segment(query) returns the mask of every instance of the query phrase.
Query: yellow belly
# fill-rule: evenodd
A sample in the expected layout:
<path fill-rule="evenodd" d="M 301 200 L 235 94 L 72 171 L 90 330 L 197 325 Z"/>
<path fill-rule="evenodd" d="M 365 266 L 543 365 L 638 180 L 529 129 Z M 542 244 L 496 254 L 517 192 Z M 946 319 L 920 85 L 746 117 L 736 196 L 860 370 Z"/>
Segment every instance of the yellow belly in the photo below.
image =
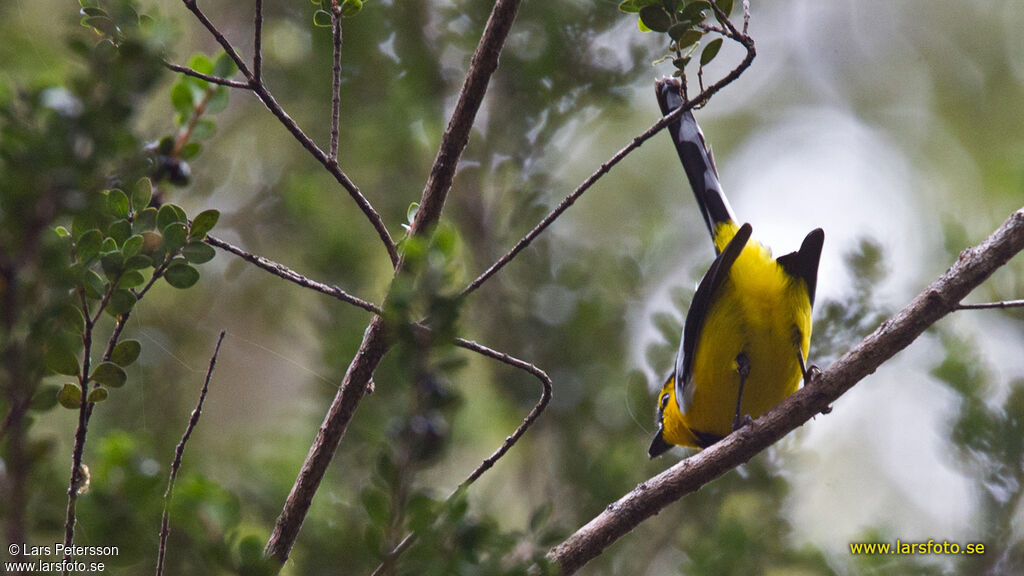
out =
<path fill-rule="evenodd" d="M 811 332 L 811 308 L 803 281 L 789 276 L 775 261 L 767 249 L 751 240 L 733 265 L 728 278 L 721 286 L 707 313 L 694 353 L 691 383 L 687 382 L 687 392 L 678 406 L 667 406 L 664 421 L 666 442 L 695 447 L 707 444 L 698 439 L 701 435 L 723 437 L 732 431 L 738 398 L 740 379 L 736 358 L 743 353 L 749 361 L 750 371 L 744 386 L 739 415 L 757 418 L 797 390 L 802 376 L 798 356 L 806 360 Z"/>

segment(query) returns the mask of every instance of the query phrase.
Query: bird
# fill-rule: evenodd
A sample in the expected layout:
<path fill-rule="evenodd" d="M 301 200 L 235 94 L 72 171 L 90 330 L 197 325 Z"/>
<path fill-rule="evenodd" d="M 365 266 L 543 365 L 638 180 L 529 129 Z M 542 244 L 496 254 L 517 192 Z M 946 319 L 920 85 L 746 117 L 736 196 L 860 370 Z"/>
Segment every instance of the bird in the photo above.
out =
<path fill-rule="evenodd" d="M 675 446 L 705 449 L 772 408 L 798 389 L 801 380 L 808 379 L 807 357 L 812 329 L 811 318 L 824 233 L 820 227 L 807 234 L 798 250 L 775 258 L 769 248 L 752 238 L 752 226 L 748 223 L 739 224 L 723 191 L 711 151 L 690 109 L 667 126 L 715 248 L 716 258 L 699 283 L 688 310 L 673 371 L 668 376 L 658 396 L 656 414 L 657 430 L 647 453 L 653 459 Z M 667 115 L 684 105 L 677 79 L 663 79 L 656 82 L 656 94 L 663 115 Z"/>

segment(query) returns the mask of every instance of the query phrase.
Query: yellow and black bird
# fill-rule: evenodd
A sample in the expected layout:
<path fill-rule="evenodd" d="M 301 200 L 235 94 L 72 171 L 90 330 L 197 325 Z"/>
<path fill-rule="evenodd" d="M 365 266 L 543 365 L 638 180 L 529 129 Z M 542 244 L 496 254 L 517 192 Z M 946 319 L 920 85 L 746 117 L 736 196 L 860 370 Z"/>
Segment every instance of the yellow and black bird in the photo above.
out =
<path fill-rule="evenodd" d="M 699 284 L 689 308 L 674 369 L 658 396 L 657 431 L 648 451 L 651 459 L 677 445 L 704 449 L 738 428 L 749 417 L 757 418 L 796 390 L 806 373 L 806 361 L 811 335 L 811 316 L 824 233 L 818 228 L 807 234 L 799 250 L 774 259 L 769 249 L 751 238 L 751 224 L 738 225 L 720 184 L 712 155 L 690 110 L 667 126 L 712 239 L 718 256 Z M 667 79 L 656 83 L 657 98 L 664 116 L 683 106 L 678 81 Z"/>

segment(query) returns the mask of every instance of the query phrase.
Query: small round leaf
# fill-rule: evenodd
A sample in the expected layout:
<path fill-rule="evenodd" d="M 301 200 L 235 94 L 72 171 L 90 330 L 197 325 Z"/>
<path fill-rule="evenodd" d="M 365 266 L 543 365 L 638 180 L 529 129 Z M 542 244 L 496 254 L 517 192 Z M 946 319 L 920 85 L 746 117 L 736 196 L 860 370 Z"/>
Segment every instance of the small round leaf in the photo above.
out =
<path fill-rule="evenodd" d="M 184 263 L 176 263 L 168 267 L 164 275 L 168 283 L 173 287 L 181 289 L 186 289 L 192 286 L 199 280 L 200 274 L 194 267 Z"/>
<path fill-rule="evenodd" d="M 127 195 L 121 189 L 113 189 L 108 192 L 107 199 L 107 206 L 113 214 L 119 218 L 125 218 L 129 215 L 130 209 L 130 203 Z"/>
<path fill-rule="evenodd" d="M 103 238 L 102 233 L 97 229 L 93 229 L 84 233 L 78 240 L 75 247 L 76 251 L 76 256 L 79 262 L 87 262 L 98 255 Z"/>
<path fill-rule="evenodd" d="M 341 6 L 341 16 L 347 18 L 353 17 L 359 13 L 363 8 L 363 0 L 344 0 Z"/>
<path fill-rule="evenodd" d="M 706 65 L 712 61 L 717 55 L 723 43 L 723 38 L 716 38 L 707 44 L 701 53 L 700 64 L 702 66 Z"/>
<path fill-rule="evenodd" d="M 640 18 L 643 24 L 652 31 L 663 32 L 667 32 L 672 24 L 671 19 L 661 6 L 646 6 L 640 10 Z"/>
<path fill-rule="evenodd" d="M 171 204 L 165 204 L 158 210 L 156 221 L 156 227 L 161 230 L 171 223 L 178 222 L 184 223 L 186 220 L 184 216 L 184 212 L 181 208 Z"/>
<path fill-rule="evenodd" d="M 58 374 L 73 376 L 79 376 L 79 363 L 74 353 L 68 350 L 57 347 L 51 347 L 47 352 L 45 360 L 45 364 L 48 369 Z"/>
<path fill-rule="evenodd" d="M 182 250 L 182 254 L 190 264 L 202 264 L 212 260 L 215 256 L 215 250 L 210 246 L 200 241 L 194 241 L 187 244 Z"/>
<path fill-rule="evenodd" d="M 58 402 L 58 395 L 60 387 L 54 384 L 49 384 L 40 387 L 39 391 L 33 396 L 30 402 L 29 409 L 36 411 L 46 411 L 54 407 Z"/>
<path fill-rule="evenodd" d="M 138 234 L 131 236 L 125 240 L 122 246 L 122 255 L 127 259 L 140 253 L 142 249 L 144 241 L 142 236 Z"/>
<path fill-rule="evenodd" d="M 120 366 L 125 367 L 130 365 L 136 361 L 141 352 L 141 345 L 139 341 L 135 340 L 126 340 L 117 344 L 114 348 L 111 354 L 110 361 Z"/>
<path fill-rule="evenodd" d="M 140 212 L 148 207 L 152 197 L 152 183 L 149 178 L 141 178 L 136 184 L 131 196 L 131 203 L 133 208 L 137 213 Z"/>
<path fill-rule="evenodd" d="M 123 368 L 112 362 L 104 362 L 97 366 L 90 377 L 90 380 L 94 381 L 104 386 L 115 388 L 122 387 L 128 378 Z"/>
<path fill-rule="evenodd" d="M 189 235 L 193 239 L 200 239 L 205 238 L 206 234 L 217 224 L 220 214 L 218 210 L 210 210 L 202 211 L 193 219 Z"/>
<path fill-rule="evenodd" d="M 137 301 L 137 297 L 129 290 L 122 288 L 118 288 L 112 293 L 107 305 L 106 312 L 115 316 L 128 313 L 133 308 Z"/>
<path fill-rule="evenodd" d="M 187 230 L 184 224 L 179 222 L 174 222 L 163 228 L 162 232 L 164 247 L 165 250 L 172 253 L 185 245 L 187 238 Z"/>
<path fill-rule="evenodd" d="M 66 383 L 59 391 L 57 394 L 57 401 L 64 407 L 70 409 L 76 409 L 81 406 L 82 392 L 80 387 L 74 383 Z"/>
<path fill-rule="evenodd" d="M 314 26 L 321 27 L 331 27 L 331 17 L 330 13 L 325 10 L 320 9 L 315 11 L 313 18 Z"/>
<path fill-rule="evenodd" d="M 89 393 L 87 397 L 87 401 L 91 403 L 97 403 L 102 402 L 107 399 L 108 395 L 107 389 L 102 387 L 94 387 Z"/>

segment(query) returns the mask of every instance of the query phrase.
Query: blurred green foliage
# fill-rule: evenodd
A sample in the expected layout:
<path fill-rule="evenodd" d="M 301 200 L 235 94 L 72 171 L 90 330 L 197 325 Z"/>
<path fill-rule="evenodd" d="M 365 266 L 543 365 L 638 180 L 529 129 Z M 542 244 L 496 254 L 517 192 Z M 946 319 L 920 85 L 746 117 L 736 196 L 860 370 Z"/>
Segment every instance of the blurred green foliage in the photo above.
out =
<path fill-rule="evenodd" d="M 118 1 L 86 4 L 77 16 L 57 2 L 0 6 L 5 70 L 0 79 L 0 296 L 4 298 L 0 412 L 19 416 L 3 433 L 0 514 L 9 542 L 56 542 L 63 531 L 69 461 L 76 420 L 68 411 L 52 410 L 66 381 L 80 372 L 82 321 L 76 289 L 133 318 L 98 381 L 113 389 L 91 423 L 85 455 L 90 489 L 79 498 L 77 544 L 120 546 L 110 573 L 152 573 L 168 463 L 192 408 L 211 334 L 223 326 L 229 333 L 204 415 L 183 461 L 171 513 L 168 573 L 262 574 L 261 550 L 329 402 L 362 337 L 368 315 L 272 278 L 238 259 L 213 256 L 199 240 L 212 226 L 245 248 L 381 303 L 392 272 L 375 234 L 338 186 L 252 97 L 163 69 L 161 57 L 227 78 L 236 70 L 186 10 L 174 3 L 143 9 Z M 459 170 L 444 218 L 429 237 L 406 240 L 403 246 L 412 273 L 392 287 L 386 312 L 399 342 L 375 373 L 375 392 L 363 401 L 322 486 L 285 570 L 287 574 L 371 573 L 411 531 L 415 542 L 388 568 L 397 574 L 525 574 L 554 545 L 632 487 L 670 464 L 645 459 L 655 389 L 671 364 L 692 290 L 669 286 L 671 309 L 637 320 L 636 310 L 681 262 L 675 214 L 689 198 L 679 175 L 663 198 L 653 191 L 651 160 L 676 161 L 644 147 L 501 273 L 465 302 L 457 291 L 536 224 L 549 207 L 619 146 L 654 120 L 650 61 L 669 47 L 677 72 L 703 41 L 699 65 L 714 70 L 719 45 L 693 33 L 712 16 L 705 2 L 525 2 Z M 949 427 L 950 454 L 974 488 L 977 534 L 994 552 L 980 560 L 852 557 L 809 545 L 787 510 L 796 494 L 787 467 L 800 433 L 647 522 L 581 571 L 586 574 L 1015 573 L 1021 566 L 1020 539 L 1012 529 L 1021 483 L 1021 385 L 999 383 L 957 326 L 940 332 L 945 356 L 933 376 L 959 399 Z M 344 33 L 340 162 L 396 233 L 423 187 L 448 113 L 492 4 L 481 0 L 342 3 Z M 265 2 L 264 75 L 281 104 L 318 143 L 329 134 L 331 45 L 329 4 Z M 876 326 L 890 309 L 877 290 L 891 275 L 886 244 L 864 240 L 845 259 L 851 286 L 818 301 L 811 359 L 823 367 Z M 466 492 L 457 485 L 515 428 L 540 395 L 535 378 L 449 346 L 455 333 L 534 362 L 555 379 L 555 399 L 536 425 L 508 455 Z M 251 15 L 243 6 L 203 6 L 247 58 Z M 954 222 L 944 232 L 954 251 L 976 239 L 978 224 Z M 1005 163 L 982 162 L 997 173 L 993 195 L 1013 198 L 1018 190 Z M 128 301 L 165 263 L 165 283 L 188 291 L 156 290 L 141 303 Z M 1020 266 L 986 293 L 993 298 L 1019 297 Z M 897 537 L 886 518 L 862 535 L 882 541 Z M 406 323 L 425 316 L 437 336 L 426 340 Z M 649 346 L 635 346 L 638 322 L 658 335 Z M 681 277 L 698 278 L 711 254 L 701 244 L 698 264 Z M 97 329 L 104 344 L 116 319 L 101 316 Z M 939 102 L 959 132 L 972 124 Z M 1021 314 L 994 312 L 1020 334 Z M 653 34 L 638 34 L 628 10 Z M 127 265 L 139 254 L 148 259 L 140 269 Z M 646 360 L 655 382 L 637 368 Z"/>

